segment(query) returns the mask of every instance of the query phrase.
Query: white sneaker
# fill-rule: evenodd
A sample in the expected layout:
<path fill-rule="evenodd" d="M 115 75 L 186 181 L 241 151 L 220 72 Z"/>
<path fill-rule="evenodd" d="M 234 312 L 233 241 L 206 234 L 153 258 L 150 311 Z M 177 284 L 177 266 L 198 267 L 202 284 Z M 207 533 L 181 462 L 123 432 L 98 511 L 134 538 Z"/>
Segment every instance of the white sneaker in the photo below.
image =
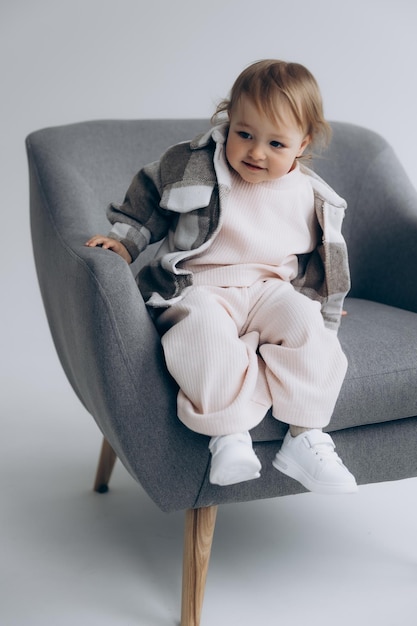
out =
<path fill-rule="evenodd" d="M 259 478 L 260 474 L 261 464 L 252 447 L 252 441 L 249 432 L 214 437 L 210 440 L 209 447 L 212 456 L 210 474 L 210 483 L 224 486 Z"/>
<path fill-rule="evenodd" d="M 329 435 L 317 429 L 311 429 L 293 438 L 288 430 L 280 450 L 276 455 L 273 464 L 276 469 L 300 482 L 305 488 L 313 492 L 325 494 L 348 493 L 356 492 L 358 488 L 354 477 L 345 466 L 335 451 L 335 444 Z"/>

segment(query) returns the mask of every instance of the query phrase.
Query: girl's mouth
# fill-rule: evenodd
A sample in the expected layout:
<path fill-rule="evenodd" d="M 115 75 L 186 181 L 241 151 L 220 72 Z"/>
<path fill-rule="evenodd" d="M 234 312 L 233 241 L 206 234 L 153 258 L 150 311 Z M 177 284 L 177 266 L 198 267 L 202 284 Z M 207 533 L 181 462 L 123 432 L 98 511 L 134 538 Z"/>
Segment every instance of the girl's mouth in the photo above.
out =
<path fill-rule="evenodd" d="M 266 169 L 251 163 L 243 161 L 243 164 L 249 169 L 253 171 L 260 171 Z"/>

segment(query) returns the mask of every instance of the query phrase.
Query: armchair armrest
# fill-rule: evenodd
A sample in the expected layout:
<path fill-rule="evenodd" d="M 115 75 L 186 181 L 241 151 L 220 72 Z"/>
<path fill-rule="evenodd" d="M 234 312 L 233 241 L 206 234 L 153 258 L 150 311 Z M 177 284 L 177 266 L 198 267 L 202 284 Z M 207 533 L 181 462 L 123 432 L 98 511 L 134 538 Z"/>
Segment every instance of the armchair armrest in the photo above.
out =
<path fill-rule="evenodd" d="M 415 285 L 417 270 L 417 192 L 411 183 L 403 167 L 388 142 L 380 135 L 368 129 L 342 122 L 332 122 L 333 139 L 325 153 L 314 161 L 314 168 L 347 202 L 348 206 L 343 226 L 343 231 L 348 247 L 352 287 L 349 296 L 376 301 L 417 312 L 417 292 Z"/>
<path fill-rule="evenodd" d="M 354 213 L 351 217 L 351 230 L 357 229 L 361 231 L 360 244 L 356 243 L 354 251 L 350 254 L 352 273 L 352 284 L 356 296 L 417 312 L 417 291 L 416 287 L 417 267 L 417 193 L 392 149 L 388 146 L 370 165 L 364 176 Z"/>
<path fill-rule="evenodd" d="M 44 162 L 29 149 L 32 237 L 37 273 L 48 320 L 57 352 L 67 377 L 82 403 L 91 414 L 126 468 L 162 510 L 178 510 L 194 507 L 206 473 L 209 457 L 206 439 L 186 429 L 176 417 L 176 386 L 166 370 L 158 334 L 148 313 L 130 268 L 122 258 L 108 250 L 87 248 L 84 243 L 90 235 L 101 228 L 104 213 L 101 200 L 95 196 L 90 186 L 79 176 L 70 183 L 71 168 L 55 159 L 48 159 L 48 168 L 54 168 L 54 175 L 49 175 Z"/>

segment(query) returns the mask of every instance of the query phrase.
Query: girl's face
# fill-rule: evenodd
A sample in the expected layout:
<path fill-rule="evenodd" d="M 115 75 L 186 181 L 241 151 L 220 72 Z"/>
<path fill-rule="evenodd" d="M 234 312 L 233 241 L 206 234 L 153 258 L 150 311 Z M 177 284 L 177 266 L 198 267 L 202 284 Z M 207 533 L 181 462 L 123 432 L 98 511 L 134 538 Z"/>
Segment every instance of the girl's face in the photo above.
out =
<path fill-rule="evenodd" d="M 310 140 L 295 123 L 290 115 L 281 115 L 281 121 L 274 122 L 262 112 L 258 110 L 248 97 L 243 94 L 230 116 L 230 126 L 226 144 L 226 156 L 229 164 L 235 172 L 239 174 L 244 181 L 251 183 L 265 182 L 282 177 L 294 168 L 296 158 L 302 155 Z"/>

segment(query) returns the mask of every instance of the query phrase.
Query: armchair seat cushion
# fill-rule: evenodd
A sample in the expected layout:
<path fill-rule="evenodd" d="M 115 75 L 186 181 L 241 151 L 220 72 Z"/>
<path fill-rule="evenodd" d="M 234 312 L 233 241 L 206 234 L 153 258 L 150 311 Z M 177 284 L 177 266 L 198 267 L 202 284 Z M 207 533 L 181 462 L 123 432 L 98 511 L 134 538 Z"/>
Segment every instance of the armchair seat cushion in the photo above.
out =
<path fill-rule="evenodd" d="M 332 419 L 327 430 L 334 431 L 415 416 L 417 403 L 417 313 L 403 310 L 376 302 L 353 298 L 346 298 L 345 305 L 347 315 L 343 318 L 339 333 L 339 337 L 349 363 L 348 370 Z M 287 425 L 277 422 L 270 413 L 263 422 L 252 431 L 254 441 L 270 441 L 283 438 Z"/>

